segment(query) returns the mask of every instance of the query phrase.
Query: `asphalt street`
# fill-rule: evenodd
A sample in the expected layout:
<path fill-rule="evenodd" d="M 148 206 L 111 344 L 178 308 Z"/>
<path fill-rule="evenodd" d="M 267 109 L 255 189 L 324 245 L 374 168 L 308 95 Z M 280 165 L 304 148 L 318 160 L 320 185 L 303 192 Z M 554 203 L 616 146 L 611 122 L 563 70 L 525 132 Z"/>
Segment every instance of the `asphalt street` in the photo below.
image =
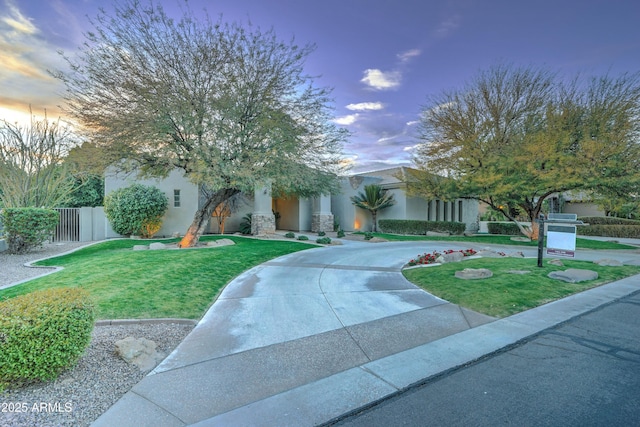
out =
<path fill-rule="evenodd" d="M 330 424 L 338 426 L 518 426 L 640 426 L 640 293 L 637 292 L 577 317 L 464 367 L 453 370 L 384 400 L 374 406 Z"/>

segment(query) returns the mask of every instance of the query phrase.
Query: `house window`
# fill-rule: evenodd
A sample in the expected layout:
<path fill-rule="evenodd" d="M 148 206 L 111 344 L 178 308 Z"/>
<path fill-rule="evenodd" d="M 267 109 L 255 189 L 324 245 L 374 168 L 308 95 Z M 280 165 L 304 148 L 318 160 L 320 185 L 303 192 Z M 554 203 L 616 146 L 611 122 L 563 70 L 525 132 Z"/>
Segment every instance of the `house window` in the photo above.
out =
<path fill-rule="evenodd" d="M 456 221 L 456 205 L 455 201 L 453 202 L 451 202 L 451 221 Z"/>
<path fill-rule="evenodd" d="M 440 221 L 440 200 L 436 200 L 435 205 L 435 221 Z"/>
<path fill-rule="evenodd" d="M 459 201 L 458 202 L 458 220 L 459 222 L 463 222 L 463 201 L 461 200 Z"/>
<path fill-rule="evenodd" d="M 432 201 L 428 201 L 427 208 L 427 220 L 430 221 L 432 220 Z"/>
<path fill-rule="evenodd" d="M 446 221 L 448 220 L 449 208 L 449 202 L 443 202 L 443 220 Z"/>
<path fill-rule="evenodd" d="M 181 203 L 180 195 L 180 191 L 179 189 L 175 189 L 174 191 L 174 195 L 173 202 L 174 207 L 180 207 Z"/>

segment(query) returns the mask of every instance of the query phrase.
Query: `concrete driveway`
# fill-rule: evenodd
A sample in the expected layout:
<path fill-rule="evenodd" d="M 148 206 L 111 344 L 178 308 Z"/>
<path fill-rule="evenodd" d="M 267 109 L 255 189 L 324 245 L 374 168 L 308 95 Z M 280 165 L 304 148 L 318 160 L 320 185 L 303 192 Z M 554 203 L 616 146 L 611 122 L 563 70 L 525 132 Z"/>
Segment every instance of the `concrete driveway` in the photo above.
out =
<path fill-rule="evenodd" d="M 490 353 L 602 303 L 603 298 L 615 298 L 639 289 L 638 280 L 624 280 L 563 300 L 563 304 L 551 304 L 500 320 L 464 309 L 424 292 L 404 279 L 400 270 L 407 261 L 418 254 L 435 250 L 481 248 L 473 244 L 428 242 L 374 243 L 343 240 L 344 245 L 318 248 L 291 254 L 258 266 L 239 276 L 227 286 L 194 330 L 169 357 L 95 422 L 94 426 L 274 425 L 317 425 L 394 393 L 422 379 Z M 536 250 L 510 246 L 496 250 L 524 251 L 526 256 L 535 256 Z M 638 254 L 628 254 L 629 261 L 637 262 Z M 606 253 L 586 256 L 609 257 Z"/>

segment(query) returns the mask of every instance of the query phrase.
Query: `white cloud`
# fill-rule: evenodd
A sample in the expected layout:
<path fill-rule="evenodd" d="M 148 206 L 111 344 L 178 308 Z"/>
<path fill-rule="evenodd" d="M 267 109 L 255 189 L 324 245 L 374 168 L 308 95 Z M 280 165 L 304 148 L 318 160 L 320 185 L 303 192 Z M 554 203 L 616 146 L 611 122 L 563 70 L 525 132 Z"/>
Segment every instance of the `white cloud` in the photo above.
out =
<path fill-rule="evenodd" d="M 32 35 L 37 33 L 38 29 L 32 24 L 32 22 L 21 13 L 17 6 L 15 6 L 11 1 L 7 0 L 4 2 L 7 7 L 9 12 L 8 16 L 4 16 L 0 19 L 7 26 L 17 33 L 20 34 Z"/>
<path fill-rule="evenodd" d="M 341 116 L 343 117 L 338 117 L 333 120 L 336 124 L 345 126 L 353 124 L 357 119 L 359 115 L 357 114 L 350 114 L 352 115 Z"/>
<path fill-rule="evenodd" d="M 410 121 L 405 124 L 408 126 L 413 126 L 419 124 L 419 121 L 417 120 L 413 120 L 415 121 Z"/>
<path fill-rule="evenodd" d="M 401 81 L 401 74 L 397 71 L 392 71 L 384 72 L 378 69 L 368 69 L 364 71 L 364 76 L 361 81 L 374 89 L 381 90 L 393 89 L 399 86 Z"/>
<path fill-rule="evenodd" d="M 401 53 L 397 55 L 401 62 L 407 62 L 413 58 L 420 55 L 421 51 L 418 49 L 412 49 Z"/>
<path fill-rule="evenodd" d="M 348 109 L 354 111 L 364 111 L 381 110 L 384 108 L 384 104 L 379 102 L 362 102 L 364 103 L 349 104 L 345 107 Z"/>
<path fill-rule="evenodd" d="M 446 37 L 453 32 L 459 28 L 460 24 L 460 15 L 455 15 L 441 22 L 435 30 L 435 35 L 439 37 Z"/>

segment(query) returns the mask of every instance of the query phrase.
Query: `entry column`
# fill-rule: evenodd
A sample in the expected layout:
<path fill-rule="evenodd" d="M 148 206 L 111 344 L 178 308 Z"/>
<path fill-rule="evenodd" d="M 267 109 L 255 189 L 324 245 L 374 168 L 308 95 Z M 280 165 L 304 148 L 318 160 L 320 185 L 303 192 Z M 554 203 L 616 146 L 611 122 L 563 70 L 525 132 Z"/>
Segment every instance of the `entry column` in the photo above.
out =
<path fill-rule="evenodd" d="M 254 211 L 252 215 L 251 230 L 252 235 L 259 235 L 274 234 L 276 228 L 275 221 L 275 217 L 272 210 L 271 182 L 267 182 L 269 183 L 256 185 L 254 192 Z"/>
<path fill-rule="evenodd" d="M 313 198 L 313 204 L 311 231 L 314 232 L 323 232 L 333 231 L 334 223 L 334 216 L 331 210 L 331 195 L 320 195 L 320 196 Z"/>

